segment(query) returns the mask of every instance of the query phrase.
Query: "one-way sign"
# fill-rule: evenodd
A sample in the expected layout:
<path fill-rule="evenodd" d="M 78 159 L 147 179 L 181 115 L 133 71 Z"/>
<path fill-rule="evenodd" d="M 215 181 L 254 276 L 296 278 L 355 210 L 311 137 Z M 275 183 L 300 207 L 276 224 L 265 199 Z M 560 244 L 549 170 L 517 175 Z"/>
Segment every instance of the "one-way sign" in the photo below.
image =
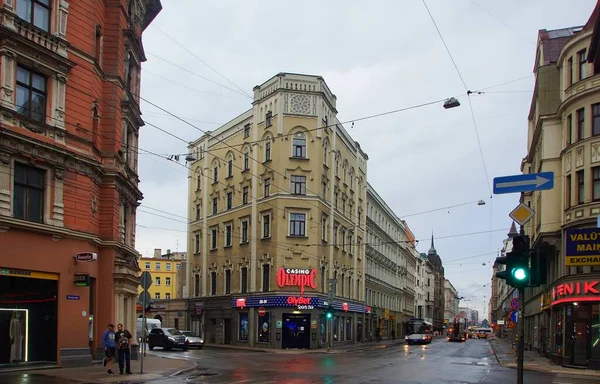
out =
<path fill-rule="evenodd" d="M 517 193 L 530 191 L 547 190 L 554 188 L 554 172 L 542 172 L 544 173 L 526 174 L 500 177 L 494 178 L 493 185 L 493 193 L 496 194 Z"/>

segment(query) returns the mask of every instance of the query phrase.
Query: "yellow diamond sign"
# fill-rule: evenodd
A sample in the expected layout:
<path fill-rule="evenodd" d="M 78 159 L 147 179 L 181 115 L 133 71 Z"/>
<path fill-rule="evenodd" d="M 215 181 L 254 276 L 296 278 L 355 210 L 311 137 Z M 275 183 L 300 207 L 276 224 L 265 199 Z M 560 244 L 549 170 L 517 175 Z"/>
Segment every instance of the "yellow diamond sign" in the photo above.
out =
<path fill-rule="evenodd" d="M 534 211 L 525 204 L 521 203 L 512 211 L 509 215 L 514 221 L 520 225 L 523 225 L 531 219 L 535 215 Z"/>

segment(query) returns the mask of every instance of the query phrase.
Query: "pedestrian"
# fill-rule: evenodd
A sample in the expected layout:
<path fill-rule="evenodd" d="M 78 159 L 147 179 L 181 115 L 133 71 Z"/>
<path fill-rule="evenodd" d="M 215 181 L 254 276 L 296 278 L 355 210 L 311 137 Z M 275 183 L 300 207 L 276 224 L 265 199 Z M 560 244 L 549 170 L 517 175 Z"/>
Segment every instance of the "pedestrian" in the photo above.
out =
<path fill-rule="evenodd" d="M 113 360 L 115 356 L 116 343 L 115 342 L 114 324 L 110 323 L 108 327 L 103 333 L 102 338 L 102 345 L 104 348 L 105 353 L 105 357 L 103 360 L 103 364 L 107 369 L 107 374 L 114 374 L 111 369 Z"/>
<path fill-rule="evenodd" d="M 115 339 L 117 340 L 118 356 L 119 369 L 121 376 L 124 372 L 124 367 L 126 368 L 125 372 L 128 374 L 132 374 L 131 370 L 130 361 L 130 343 L 132 336 L 130 332 L 126 329 L 124 329 L 123 324 L 119 323 L 117 326 L 117 331 L 115 334 Z"/>

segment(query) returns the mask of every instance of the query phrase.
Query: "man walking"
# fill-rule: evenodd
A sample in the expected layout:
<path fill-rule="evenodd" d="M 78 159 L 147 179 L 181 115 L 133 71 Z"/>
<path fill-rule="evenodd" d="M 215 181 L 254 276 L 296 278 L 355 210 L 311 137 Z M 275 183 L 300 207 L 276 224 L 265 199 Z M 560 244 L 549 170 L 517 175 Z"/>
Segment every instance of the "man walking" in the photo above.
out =
<path fill-rule="evenodd" d="M 118 329 L 115 335 L 117 341 L 118 355 L 118 360 L 120 372 L 121 376 L 124 372 L 124 365 L 126 368 L 126 374 L 132 374 L 130 364 L 130 341 L 132 337 L 131 333 L 128 330 L 124 329 L 123 324 L 119 323 L 117 326 Z"/>
<path fill-rule="evenodd" d="M 105 357 L 103 360 L 103 365 L 107 367 L 107 374 L 114 374 L 111 369 L 112 365 L 112 360 L 114 359 L 116 346 L 115 340 L 114 325 L 112 323 L 108 325 L 108 328 L 103 332 L 102 339 L 102 345 L 104 348 L 105 353 Z"/>

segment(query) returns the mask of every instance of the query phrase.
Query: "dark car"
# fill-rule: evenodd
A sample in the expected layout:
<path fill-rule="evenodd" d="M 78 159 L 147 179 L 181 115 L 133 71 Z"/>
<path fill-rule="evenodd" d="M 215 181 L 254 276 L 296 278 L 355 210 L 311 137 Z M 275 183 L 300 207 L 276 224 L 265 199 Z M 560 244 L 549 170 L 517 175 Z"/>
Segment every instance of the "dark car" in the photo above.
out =
<path fill-rule="evenodd" d="M 150 331 L 148 338 L 148 346 L 151 351 L 156 347 L 161 347 L 165 350 L 170 350 L 174 348 L 179 349 L 186 350 L 190 347 L 186 336 L 181 333 L 178 329 L 172 328 L 155 328 Z"/>

